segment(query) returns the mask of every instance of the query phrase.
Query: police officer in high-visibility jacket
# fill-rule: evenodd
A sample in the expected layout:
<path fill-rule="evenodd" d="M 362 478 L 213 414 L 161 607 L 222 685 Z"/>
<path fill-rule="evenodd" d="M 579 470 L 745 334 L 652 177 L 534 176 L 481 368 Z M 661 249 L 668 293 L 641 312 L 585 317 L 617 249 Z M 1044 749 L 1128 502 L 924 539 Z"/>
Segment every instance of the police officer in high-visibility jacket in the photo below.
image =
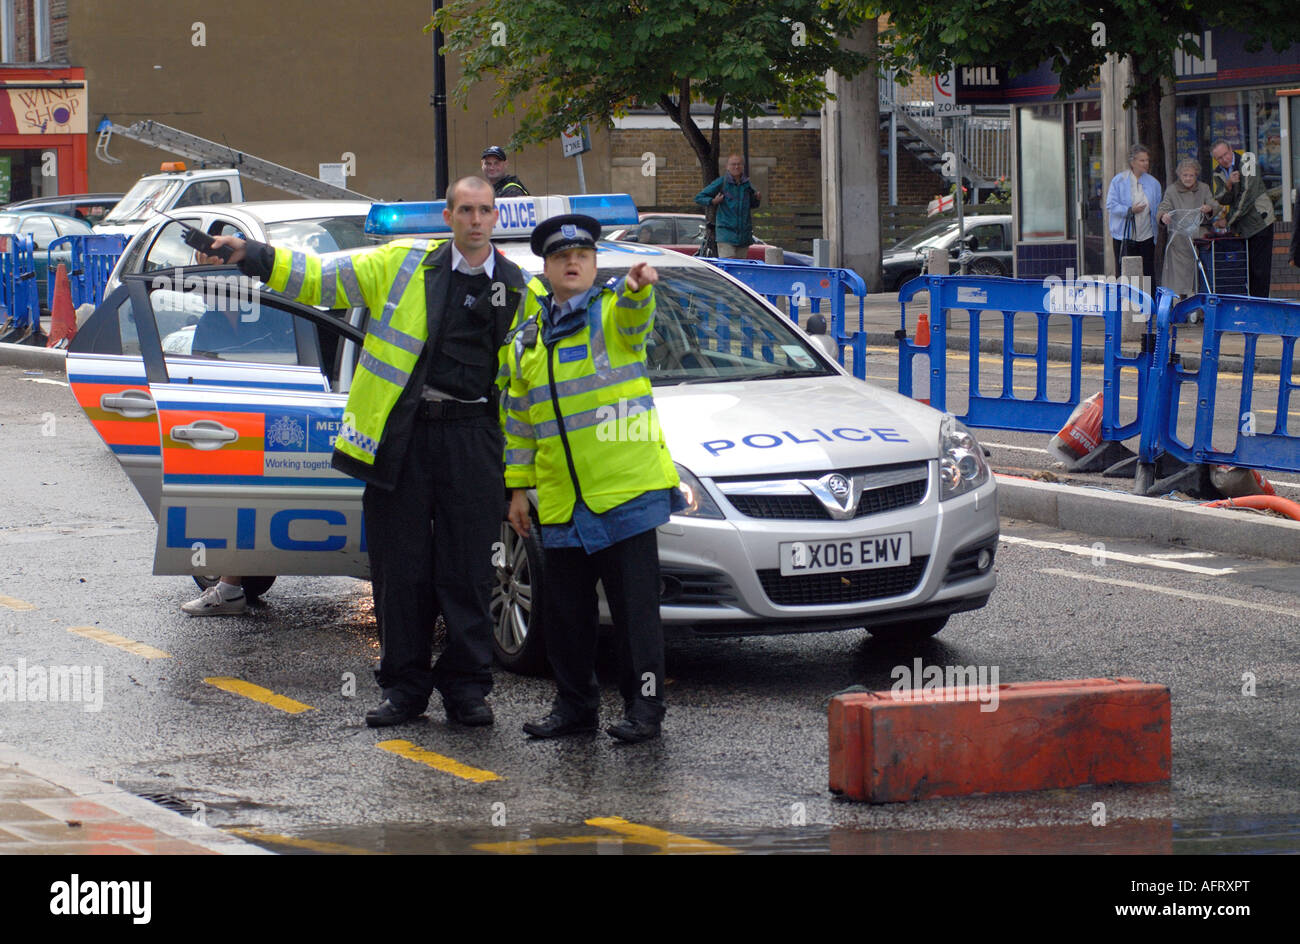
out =
<path fill-rule="evenodd" d="M 502 379 L 508 385 L 501 407 L 505 432 L 505 482 L 513 489 L 508 520 L 517 533 L 526 537 L 531 527 L 527 490 L 536 487 L 546 574 L 547 650 L 558 688 L 550 715 L 523 726 L 528 735 L 544 738 L 594 731 L 598 721 L 599 692 L 595 669 L 598 628 L 596 581 L 602 583 L 615 625 L 625 717 L 606 731 L 625 743 L 657 738 L 664 713 L 664 653 L 659 611 L 659 575 L 656 528 L 686 504 L 677 487 L 680 480 L 659 428 L 646 366 L 646 341 L 653 327 L 655 270 L 646 263 L 636 263 L 618 283 L 595 290 L 597 220 L 577 214 L 555 217 L 538 226 L 530 241 L 553 291 L 548 296 L 530 288 L 523 316 L 502 351 Z"/>
<path fill-rule="evenodd" d="M 367 306 L 371 313 L 332 461 L 336 468 L 367 481 L 363 505 L 381 655 L 376 677 L 385 698 L 366 715 L 367 724 L 377 727 L 405 723 L 422 714 L 435 687 L 441 693 L 448 720 L 467 725 L 490 725 L 495 718 L 485 698 L 492 686 L 490 601 L 493 543 L 498 537 L 505 492 L 496 384 L 500 347 L 511 324 L 520 316 L 526 285 L 520 269 L 494 250 L 489 240 L 497 219 L 493 190 L 487 180 L 467 176 L 452 186 L 443 215 L 452 230 L 452 241 L 400 240 L 352 254 L 327 258 L 228 237 L 216 241 L 237 248 L 232 260 L 274 289 L 309 304 L 336 307 Z M 440 611 L 448 629 L 447 647 L 431 670 L 432 630 Z"/>

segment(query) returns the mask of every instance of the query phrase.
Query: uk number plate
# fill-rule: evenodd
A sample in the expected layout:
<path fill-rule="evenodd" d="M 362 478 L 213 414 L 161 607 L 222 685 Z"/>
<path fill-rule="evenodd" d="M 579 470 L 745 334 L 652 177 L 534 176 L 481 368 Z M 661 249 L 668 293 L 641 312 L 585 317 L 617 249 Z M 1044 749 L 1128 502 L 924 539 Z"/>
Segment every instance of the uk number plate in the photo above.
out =
<path fill-rule="evenodd" d="M 910 532 L 899 533 L 832 541 L 809 541 L 780 543 L 779 547 L 781 576 L 814 573 L 828 573 L 909 565 L 911 561 Z"/>

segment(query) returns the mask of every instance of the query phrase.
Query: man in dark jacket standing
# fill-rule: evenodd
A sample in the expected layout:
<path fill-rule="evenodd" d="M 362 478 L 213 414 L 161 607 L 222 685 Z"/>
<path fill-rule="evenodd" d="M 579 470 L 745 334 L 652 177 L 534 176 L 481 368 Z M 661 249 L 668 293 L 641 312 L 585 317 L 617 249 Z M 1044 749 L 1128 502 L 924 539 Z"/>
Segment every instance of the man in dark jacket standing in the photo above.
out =
<path fill-rule="evenodd" d="M 1257 160 L 1246 161 L 1243 153 L 1234 151 L 1226 140 L 1218 140 L 1212 147 L 1211 155 L 1216 164 L 1212 180 L 1213 194 L 1218 203 L 1226 208 L 1228 226 L 1248 242 L 1248 293 L 1254 297 L 1269 297 L 1271 286 L 1274 211 L 1272 201 L 1265 191 Z"/>
<path fill-rule="evenodd" d="M 363 506 L 381 655 L 376 677 L 385 697 L 366 717 L 368 726 L 404 724 L 422 714 L 435 687 L 441 692 L 448 720 L 467 725 L 492 725 L 494 713 L 484 698 L 492 688 L 491 554 L 499 534 L 505 493 L 496 386 L 498 350 L 526 295 L 524 274 L 489 243 L 498 215 L 491 186 L 480 177 L 465 177 L 452 186 L 443 216 L 453 232 L 452 240 L 401 239 L 355 253 L 326 257 L 220 236 L 215 243 L 236 249 L 230 260 L 274 289 L 311 305 L 370 308 L 370 317 L 333 458 L 335 468 L 366 481 Z M 431 670 L 433 626 L 440 611 L 449 630 L 446 649 Z"/>
<path fill-rule="evenodd" d="M 493 186 L 496 197 L 518 197 L 531 195 L 518 178 L 509 173 L 507 154 L 501 146 L 488 146 L 481 154 L 481 168 L 484 176 Z"/>
<path fill-rule="evenodd" d="M 746 258 L 748 246 L 753 243 L 751 210 L 760 207 L 760 193 L 754 189 L 745 173 L 744 159 L 738 154 L 732 154 L 727 158 L 726 173 L 712 182 L 695 196 L 695 202 L 703 206 L 716 206 L 715 227 L 718 258 Z"/>

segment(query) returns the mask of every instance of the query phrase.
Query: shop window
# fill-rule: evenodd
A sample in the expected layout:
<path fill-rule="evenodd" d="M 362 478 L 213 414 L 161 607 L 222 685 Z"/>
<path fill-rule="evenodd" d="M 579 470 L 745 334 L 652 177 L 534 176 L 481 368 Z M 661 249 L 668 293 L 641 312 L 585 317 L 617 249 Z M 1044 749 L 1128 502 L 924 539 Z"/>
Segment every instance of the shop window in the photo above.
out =
<path fill-rule="evenodd" d="M 1066 139 L 1062 104 L 1024 106 L 1017 109 L 1019 149 L 1017 175 L 1019 181 L 1020 237 L 1025 240 L 1065 239 L 1067 235 Z"/>

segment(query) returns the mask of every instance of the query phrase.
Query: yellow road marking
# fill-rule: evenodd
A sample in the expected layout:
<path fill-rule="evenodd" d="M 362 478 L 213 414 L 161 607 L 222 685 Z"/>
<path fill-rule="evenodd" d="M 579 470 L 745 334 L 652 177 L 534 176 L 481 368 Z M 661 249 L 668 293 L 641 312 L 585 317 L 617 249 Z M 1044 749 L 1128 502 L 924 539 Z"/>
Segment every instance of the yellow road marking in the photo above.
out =
<path fill-rule="evenodd" d="M 468 766 L 448 757 L 423 749 L 406 740 L 389 740 L 376 743 L 379 748 L 468 781 L 480 783 L 505 779 L 493 772 Z"/>
<path fill-rule="evenodd" d="M 363 855 L 383 855 L 387 853 L 364 849 L 359 847 L 319 840 L 304 839 L 280 834 L 266 832 L 255 828 L 237 827 L 224 827 L 223 831 L 251 840 L 258 840 L 271 844 L 306 849 L 326 854 Z"/>
<path fill-rule="evenodd" d="M 24 611 L 35 610 L 37 606 L 22 600 L 4 595 L 0 595 L 0 605 L 16 611 Z"/>
<path fill-rule="evenodd" d="M 620 817 L 598 817 L 585 820 L 586 825 L 611 831 L 623 837 L 623 841 L 656 849 L 656 854 L 735 854 L 737 850 L 715 843 L 630 822 Z M 540 849 L 551 846 L 572 845 L 597 845 L 611 841 L 609 836 L 593 835 L 531 839 L 473 845 L 476 850 L 506 854 L 536 854 Z"/>
<path fill-rule="evenodd" d="M 171 654 L 146 644 L 132 640 L 99 628 L 88 626 L 74 626 L 68 628 L 68 632 L 73 633 L 103 644 L 113 646 L 147 659 L 164 658 L 172 658 Z"/>
<path fill-rule="evenodd" d="M 315 709 L 313 707 L 275 693 L 270 690 L 242 680 L 228 677 L 210 677 L 204 679 L 204 682 L 222 690 L 254 700 L 291 714 L 296 714 Z"/>

